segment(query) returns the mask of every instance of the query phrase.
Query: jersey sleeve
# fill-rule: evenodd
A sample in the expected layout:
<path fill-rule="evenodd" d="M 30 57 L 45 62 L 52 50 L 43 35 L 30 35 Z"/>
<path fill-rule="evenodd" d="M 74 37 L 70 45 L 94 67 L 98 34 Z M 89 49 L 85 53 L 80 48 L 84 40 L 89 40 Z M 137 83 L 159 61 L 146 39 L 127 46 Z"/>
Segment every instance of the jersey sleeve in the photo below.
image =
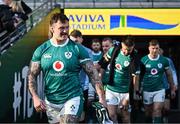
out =
<path fill-rule="evenodd" d="M 169 62 L 167 58 L 163 57 L 164 65 L 165 70 L 169 69 Z"/>
<path fill-rule="evenodd" d="M 32 58 L 31 62 L 32 61 L 35 62 L 39 62 L 40 64 L 42 54 L 42 50 L 41 47 L 38 47 L 34 52 Z"/>
<path fill-rule="evenodd" d="M 77 45 L 78 49 L 77 47 L 79 55 L 79 60 L 81 64 L 86 63 L 86 62 L 91 60 L 91 59 L 87 50 L 81 45 Z"/>
<path fill-rule="evenodd" d="M 107 54 L 107 58 L 110 59 L 113 51 L 114 47 L 112 47 L 108 50 Z"/>
<path fill-rule="evenodd" d="M 168 59 L 170 68 L 172 72 L 174 83 L 177 87 L 178 83 L 178 81 L 177 78 L 178 80 L 176 70 L 173 62 L 169 57 Z"/>
<path fill-rule="evenodd" d="M 144 64 L 146 56 L 145 58 L 145 56 L 141 58 L 140 61 L 139 66 L 140 64 L 140 78 L 142 79 L 145 73 L 146 69 L 145 64 Z"/>

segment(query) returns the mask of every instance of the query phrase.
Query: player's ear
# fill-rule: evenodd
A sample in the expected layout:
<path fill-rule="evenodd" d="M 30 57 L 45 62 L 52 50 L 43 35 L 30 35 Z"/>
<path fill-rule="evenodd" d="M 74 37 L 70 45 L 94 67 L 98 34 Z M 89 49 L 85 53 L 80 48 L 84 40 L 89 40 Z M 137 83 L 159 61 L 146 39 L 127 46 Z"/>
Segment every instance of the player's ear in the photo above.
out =
<path fill-rule="evenodd" d="M 53 28 L 54 27 L 50 26 L 49 27 L 50 32 L 54 33 L 53 32 Z"/>
<path fill-rule="evenodd" d="M 148 48 L 149 52 L 150 50 L 150 45 Z"/>
<path fill-rule="evenodd" d="M 53 33 L 53 27 L 50 27 L 51 32 Z"/>

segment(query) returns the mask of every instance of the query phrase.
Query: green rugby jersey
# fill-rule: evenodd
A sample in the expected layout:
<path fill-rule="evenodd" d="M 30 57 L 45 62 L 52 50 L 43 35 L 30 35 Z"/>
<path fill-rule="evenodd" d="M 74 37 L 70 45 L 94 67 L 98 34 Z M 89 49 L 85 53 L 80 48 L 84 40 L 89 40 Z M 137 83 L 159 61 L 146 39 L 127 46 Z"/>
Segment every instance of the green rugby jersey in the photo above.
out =
<path fill-rule="evenodd" d="M 103 55 L 101 51 L 100 51 L 97 53 L 92 52 L 93 62 L 94 64 L 95 62 L 95 64 L 99 62 L 99 61 L 102 57 Z"/>
<path fill-rule="evenodd" d="M 79 73 L 81 69 L 81 64 L 86 62 L 90 60 L 89 54 L 88 53 L 84 48 L 83 46 L 72 41 L 68 39 L 67 40 L 64 44 L 60 45 L 55 44 L 50 40 L 47 41 L 37 48 L 34 53 L 32 59 L 33 62 L 39 62 L 41 66 L 41 68 L 44 74 L 45 86 L 45 94 L 48 101 L 55 104 L 59 104 L 63 103 L 69 99 L 70 99 L 74 97 L 82 95 L 82 90 L 79 78 Z"/>
<path fill-rule="evenodd" d="M 107 88 L 112 91 L 120 93 L 125 93 L 129 92 L 130 75 L 130 71 L 129 67 L 131 62 L 131 57 L 130 55 L 126 56 L 122 53 L 122 52 L 121 50 L 115 60 L 114 82 L 113 85 L 107 85 Z M 110 48 L 107 54 L 107 56 L 110 60 L 114 47 Z M 135 72 L 138 72 L 139 71 L 139 67 L 137 71 L 136 69 Z"/>
<path fill-rule="evenodd" d="M 167 59 L 165 57 L 158 55 L 158 57 L 154 59 L 150 58 L 149 55 L 145 55 L 147 56 L 144 56 L 141 60 L 142 63 L 145 68 L 144 77 L 143 75 L 142 83 L 143 87 L 143 91 L 146 91 L 150 92 L 157 91 L 163 89 L 164 89 L 162 79 L 162 77 L 165 71 L 165 69 L 168 69 L 169 68 L 169 64 Z"/>
<path fill-rule="evenodd" d="M 103 85 L 107 85 L 109 81 L 109 75 L 110 67 L 109 69 L 110 64 L 108 64 L 108 65 L 102 76 L 102 81 Z"/>

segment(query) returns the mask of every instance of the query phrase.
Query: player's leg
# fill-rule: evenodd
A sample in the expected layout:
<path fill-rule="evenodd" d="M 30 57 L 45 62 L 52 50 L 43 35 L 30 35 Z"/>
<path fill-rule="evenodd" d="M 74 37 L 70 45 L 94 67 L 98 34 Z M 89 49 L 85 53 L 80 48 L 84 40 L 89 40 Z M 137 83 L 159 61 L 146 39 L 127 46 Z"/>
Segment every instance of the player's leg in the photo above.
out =
<path fill-rule="evenodd" d="M 79 117 L 76 115 L 64 114 L 66 115 L 61 115 L 60 118 L 60 123 L 64 124 L 68 123 L 75 124 L 79 122 Z"/>
<path fill-rule="evenodd" d="M 162 113 L 162 118 L 164 119 L 162 119 L 164 123 L 168 123 L 168 113 L 170 109 L 170 89 L 167 89 L 165 92 L 165 99 Z"/>
<path fill-rule="evenodd" d="M 145 112 L 145 122 L 148 123 L 152 123 L 152 118 L 153 104 L 153 97 L 152 92 L 148 92 L 144 91 L 143 94 L 143 100 Z"/>
<path fill-rule="evenodd" d="M 57 104 L 59 105 L 48 102 L 50 101 L 45 100 L 46 106 L 46 112 L 48 120 L 49 123 L 52 124 L 59 124 L 60 122 L 60 114 L 61 114 L 59 110 L 61 110 L 63 108 L 63 104 Z"/>
<path fill-rule="evenodd" d="M 116 98 L 116 94 L 119 94 L 117 93 L 116 93 L 110 90 L 106 89 L 106 95 L 107 107 L 109 114 L 110 119 L 114 122 L 112 123 L 118 123 L 117 115 L 118 105 L 118 101 L 119 103 L 117 96 Z"/>
<path fill-rule="evenodd" d="M 79 96 L 77 97 L 75 97 L 67 101 L 64 105 L 61 111 L 62 115 L 61 113 L 60 120 L 60 123 L 78 123 L 83 110 L 83 98 Z"/>
<path fill-rule="evenodd" d="M 119 106 L 122 106 L 120 107 L 122 119 L 123 124 L 124 123 L 130 123 L 130 112 L 129 97 L 129 93 L 121 93 L 121 97 L 120 95 L 121 99 L 120 97 L 121 101 Z"/>
<path fill-rule="evenodd" d="M 162 90 L 156 91 L 154 95 L 153 102 L 154 102 L 153 107 L 153 123 L 161 123 L 162 121 L 162 111 L 164 103 L 165 97 L 165 90 L 164 89 Z"/>
<path fill-rule="evenodd" d="M 81 123 L 86 123 L 87 121 L 87 117 L 88 103 L 88 89 L 86 90 L 84 90 L 83 93 L 84 100 L 83 111 L 81 115 L 80 122 Z"/>

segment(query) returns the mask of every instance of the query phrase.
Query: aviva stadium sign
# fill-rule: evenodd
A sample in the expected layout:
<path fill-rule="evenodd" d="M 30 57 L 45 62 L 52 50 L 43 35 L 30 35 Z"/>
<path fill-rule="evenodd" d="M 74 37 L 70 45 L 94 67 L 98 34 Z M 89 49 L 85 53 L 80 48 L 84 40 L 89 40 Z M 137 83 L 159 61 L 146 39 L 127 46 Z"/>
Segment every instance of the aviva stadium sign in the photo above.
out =
<path fill-rule="evenodd" d="M 77 29 L 81 31 L 82 31 L 83 35 L 180 35 L 180 9 L 65 9 L 65 13 L 68 17 L 70 21 L 70 26 L 71 32 L 73 29 Z"/>

